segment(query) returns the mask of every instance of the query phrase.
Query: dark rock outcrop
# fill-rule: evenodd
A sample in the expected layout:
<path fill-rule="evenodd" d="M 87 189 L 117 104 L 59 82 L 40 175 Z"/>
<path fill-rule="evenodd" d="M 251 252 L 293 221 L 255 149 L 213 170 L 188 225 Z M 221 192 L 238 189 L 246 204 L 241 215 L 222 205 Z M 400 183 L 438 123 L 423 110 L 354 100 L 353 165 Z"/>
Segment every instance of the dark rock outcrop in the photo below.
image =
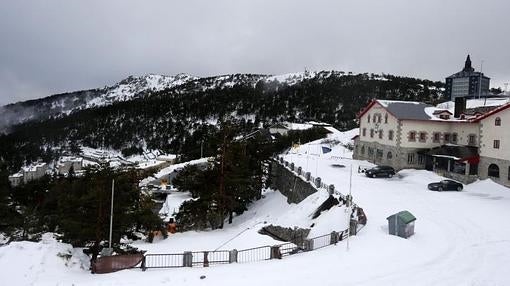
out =
<path fill-rule="evenodd" d="M 267 235 L 277 240 L 287 242 L 291 242 L 297 245 L 302 245 L 303 242 L 307 237 L 311 229 L 306 229 L 295 227 L 293 228 L 270 225 L 262 228 L 259 231 L 260 234 Z"/>

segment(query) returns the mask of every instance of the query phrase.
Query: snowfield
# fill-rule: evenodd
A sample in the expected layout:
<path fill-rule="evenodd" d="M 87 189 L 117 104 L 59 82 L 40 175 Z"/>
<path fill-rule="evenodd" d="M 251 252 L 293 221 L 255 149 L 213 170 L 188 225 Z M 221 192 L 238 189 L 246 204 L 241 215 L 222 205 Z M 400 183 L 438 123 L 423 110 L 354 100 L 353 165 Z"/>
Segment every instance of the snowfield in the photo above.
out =
<path fill-rule="evenodd" d="M 328 140 L 318 140 L 291 150 L 284 158 L 320 177 L 326 184 L 334 184 L 337 190 L 345 194 L 349 191 L 349 179 L 352 168 L 352 194 L 355 202 L 364 209 L 369 222 L 357 236 L 351 237 L 348 250 L 345 241 L 311 252 L 290 256 L 283 259 L 252 263 L 215 266 L 207 268 L 150 269 L 143 273 L 140 269 L 126 270 L 110 274 L 90 274 L 79 266 L 87 267 L 77 250 L 69 261 L 56 255 L 61 252 L 69 252 L 69 246 L 47 238 L 40 243 L 20 242 L 0 247 L 0 269 L 5 285 L 234 285 L 386 285 L 510 285 L 510 225 L 505 219 L 510 218 L 510 190 L 489 180 L 479 181 L 466 186 L 463 192 L 433 192 L 427 190 L 427 184 L 443 178 L 433 173 L 422 170 L 403 170 L 391 179 L 371 179 L 357 172 L 358 166 L 366 166 L 370 163 L 350 159 L 351 153 L 340 144 L 331 146 L 335 140 L 346 144 L 356 131 L 345 133 L 333 132 Z M 135 246 L 153 253 L 179 252 L 189 250 L 239 249 L 281 243 L 256 232 L 263 226 L 269 224 L 308 227 L 315 221 L 310 237 L 345 228 L 346 214 L 343 207 L 334 207 L 315 220 L 311 220 L 310 215 L 327 197 L 325 191 L 318 192 L 298 204 L 289 205 L 279 192 L 269 190 L 246 213 L 234 219 L 234 223 L 222 230 L 180 233 L 154 243 L 134 242 Z M 417 217 L 414 236 L 406 239 L 388 235 L 386 216 L 406 209 Z M 322 154 L 318 146 L 332 147 L 332 152 Z"/>

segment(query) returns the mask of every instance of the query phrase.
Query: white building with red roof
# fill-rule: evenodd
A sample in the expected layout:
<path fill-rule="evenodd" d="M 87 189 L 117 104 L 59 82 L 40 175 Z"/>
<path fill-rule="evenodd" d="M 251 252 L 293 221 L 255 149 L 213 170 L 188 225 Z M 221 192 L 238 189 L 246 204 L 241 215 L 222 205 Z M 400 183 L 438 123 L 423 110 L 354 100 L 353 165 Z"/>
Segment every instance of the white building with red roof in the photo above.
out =
<path fill-rule="evenodd" d="M 503 184 L 510 186 L 510 127 L 505 125 L 510 125 L 510 103 L 506 102 L 502 105 L 489 108 L 470 107 L 478 108 L 476 112 L 472 109 L 466 110 L 466 101 L 461 98 L 457 104 L 457 109 L 453 112 L 444 106 L 436 107 L 418 102 L 381 100 L 374 100 L 358 114 L 360 129 L 359 137 L 355 139 L 354 159 L 366 160 L 379 165 L 389 165 L 397 169 L 412 168 L 433 170 L 446 176 L 465 182 L 471 182 L 477 179 L 490 177 Z"/>

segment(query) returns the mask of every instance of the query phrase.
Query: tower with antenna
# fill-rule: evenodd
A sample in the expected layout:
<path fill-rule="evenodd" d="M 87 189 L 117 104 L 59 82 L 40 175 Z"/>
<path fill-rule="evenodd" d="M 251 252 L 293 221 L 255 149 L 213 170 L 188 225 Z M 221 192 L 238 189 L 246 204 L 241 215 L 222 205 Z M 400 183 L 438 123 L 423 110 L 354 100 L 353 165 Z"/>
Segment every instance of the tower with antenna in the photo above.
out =
<path fill-rule="evenodd" d="M 446 78 L 446 85 L 445 90 L 446 96 L 449 100 L 454 101 L 456 97 L 465 97 L 478 98 L 487 96 L 489 94 L 490 78 L 484 75 L 482 71 L 477 71 L 473 68 L 471 59 L 469 54 L 468 54 L 464 64 L 464 68 L 460 71 Z M 481 63 L 481 69 L 483 64 L 483 60 Z"/>

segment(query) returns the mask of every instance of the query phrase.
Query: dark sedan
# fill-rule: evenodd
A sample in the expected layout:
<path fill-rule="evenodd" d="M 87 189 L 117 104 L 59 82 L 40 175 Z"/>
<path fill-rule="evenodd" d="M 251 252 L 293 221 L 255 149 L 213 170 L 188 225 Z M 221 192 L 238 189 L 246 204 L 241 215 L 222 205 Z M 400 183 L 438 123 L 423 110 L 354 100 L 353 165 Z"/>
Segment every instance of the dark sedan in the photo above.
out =
<path fill-rule="evenodd" d="M 428 186 L 429 191 L 430 190 L 437 191 L 462 191 L 464 185 L 460 183 L 452 180 L 443 180 L 439 182 L 430 183 Z"/>
<path fill-rule="evenodd" d="M 396 173 L 394 168 L 389 166 L 377 166 L 375 167 L 374 167 L 365 171 L 365 175 L 368 177 L 373 177 L 371 178 L 378 177 L 386 177 L 390 178 L 394 176 L 395 174 Z"/>

